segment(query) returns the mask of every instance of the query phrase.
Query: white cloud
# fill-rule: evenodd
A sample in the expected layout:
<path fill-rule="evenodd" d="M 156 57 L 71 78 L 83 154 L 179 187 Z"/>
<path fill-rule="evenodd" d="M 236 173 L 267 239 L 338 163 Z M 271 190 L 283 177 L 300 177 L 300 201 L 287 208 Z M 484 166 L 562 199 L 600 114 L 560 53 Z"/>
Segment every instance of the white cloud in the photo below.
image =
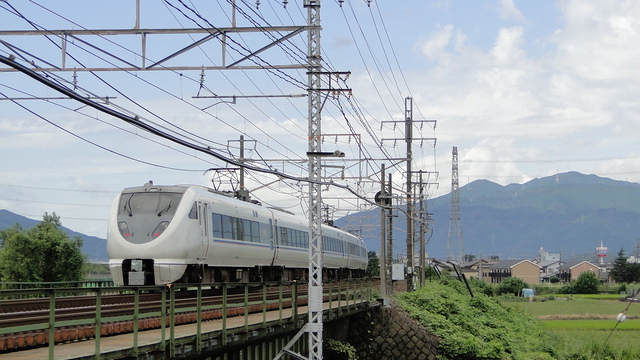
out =
<path fill-rule="evenodd" d="M 502 64 L 507 65 L 520 60 L 524 55 L 524 51 L 521 49 L 523 29 L 519 27 L 512 28 L 504 28 L 500 29 L 499 33 L 494 46 L 491 51 L 491 53 L 497 64 Z"/>
<path fill-rule="evenodd" d="M 499 0 L 499 13 L 502 19 L 509 20 L 516 20 L 520 21 L 524 20 L 524 16 L 516 7 L 512 0 Z"/>
<path fill-rule="evenodd" d="M 431 35 L 429 39 L 424 42 L 421 47 L 422 52 L 428 59 L 433 60 L 441 60 L 444 58 L 448 57 L 448 53 L 445 48 L 450 45 L 452 39 L 454 34 L 454 25 L 449 24 L 441 27 L 436 32 Z"/>

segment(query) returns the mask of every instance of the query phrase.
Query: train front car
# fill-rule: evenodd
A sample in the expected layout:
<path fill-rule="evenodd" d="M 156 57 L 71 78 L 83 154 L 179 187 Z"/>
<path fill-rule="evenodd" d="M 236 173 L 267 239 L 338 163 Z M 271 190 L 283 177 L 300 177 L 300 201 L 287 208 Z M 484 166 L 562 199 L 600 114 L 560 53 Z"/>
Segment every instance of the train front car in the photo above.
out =
<path fill-rule="evenodd" d="M 113 203 L 109 221 L 107 239 L 107 250 L 110 258 L 109 265 L 114 283 L 118 285 L 154 285 L 174 282 L 182 278 L 188 265 L 202 261 L 202 254 L 207 252 L 203 247 L 208 245 L 203 241 L 198 216 L 198 209 L 194 199 L 193 190 L 186 186 L 155 186 L 149 183 L 144 186 L 125 189 Z"/>

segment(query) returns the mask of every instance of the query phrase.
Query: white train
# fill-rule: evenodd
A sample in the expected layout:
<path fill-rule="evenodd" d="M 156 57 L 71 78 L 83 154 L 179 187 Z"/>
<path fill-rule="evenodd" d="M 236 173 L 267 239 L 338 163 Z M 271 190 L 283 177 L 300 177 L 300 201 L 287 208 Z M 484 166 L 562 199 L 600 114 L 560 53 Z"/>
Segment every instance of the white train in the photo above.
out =
<path fill-rule="evenodd" d="M 221 193 L 206 187 L 193 185 L 159 186 L 148 183 L 144 186 L 127 188 L 114 200 L 108 225 L 107 246 L 110 270 L 116 285 L 155 285 L 176 282 L 247 282 L 306 279 L 308 267 L 309 224 L 307 219 L 296 217 L 290 213 L 235 199 L 231 194 Z M 367 249 L 362 239 L 339 229 L 322 225 L 324 275 L 327 279 L 364 276 L 367 265 Z"/>

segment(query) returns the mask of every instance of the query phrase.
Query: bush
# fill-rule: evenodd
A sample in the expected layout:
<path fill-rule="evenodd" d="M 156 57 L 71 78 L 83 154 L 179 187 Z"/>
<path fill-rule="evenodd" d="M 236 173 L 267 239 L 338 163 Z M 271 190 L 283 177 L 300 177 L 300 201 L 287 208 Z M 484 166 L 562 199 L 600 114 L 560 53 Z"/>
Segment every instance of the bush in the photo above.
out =
<path fill-rule="evenodd" d="M 434 282 L 414 292 L 398 294 L 397 298 L 402 307 L 409 311 L 412 317 L 441 339 L 438 346 L 443 358 L 452 359 L 512 359 L 516 360 L 535 359 L 551 359 L 554 352 L 551 340 L 538 321 L 513 308 L 502 306 L 500 302 L 479 292 L 472 298 L 468 293 L 464 284 L 450 278 L 444 278 L 440 281 Z"/>
<path fill-rule="evenodd" d="M 520 296 L 521 290 L 530 286 L 522 280 L 516 277 L 505 277 L 499 285 L 497 291 L 497 295 L 508 294 L 512 294 L 516 296 Z"/>
<path fill-rule="evenodd" d="M 582 272 L 572 285 L 572 293 L 579 294 L 596 294 L 598 291 L 598 287 L 600 283 L 598 276 L 594 272 L 590 271 Z"/>
<path fill-rule="evenodd" d="M 323 350 L 325 357 L 329 359 L 344 360 L 357 360 L 356 350 L 351 344 L 327 338 L 324 341 L 323 347 L 324 346 Z"/>
<path fill-rule="evenodd" d="M 618 293 L 626 292 L 627 290 L 626 284 L 621 284 L 618 289 Z"/>
<path fill-rule="evenodd" d="M 492 286 L 483 281 L 476 278 L 472 278 L 468 280 L 468 281 L 474 293 L 474 294 L 478 292 L 479 292 L 487 296 L 494 296 L 494 290 Z"/>

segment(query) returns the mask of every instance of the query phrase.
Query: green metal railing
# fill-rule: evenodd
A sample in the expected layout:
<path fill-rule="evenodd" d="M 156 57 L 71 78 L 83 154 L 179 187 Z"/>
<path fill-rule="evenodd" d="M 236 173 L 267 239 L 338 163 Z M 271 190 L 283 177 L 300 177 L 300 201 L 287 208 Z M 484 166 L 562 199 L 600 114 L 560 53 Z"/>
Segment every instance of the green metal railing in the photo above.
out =
<path fill-rule="evenodd" d="M 111 287 L 115 286 L 112 280 L 108 279 L 102 280 L 88 280 L 68 282 L 0 282 L 0 290 L 12 290 L 35 289 L 41 289 L 80 288 L 84 288 L 91 289 L 96 288 Z"/>
<path fill-rule="evenodd" d="M 140 323 L 148 319 L 160 319 L 160 341 L 156 348 L 150 350 L 164 352 L 171 357 L 175 356 L 177 317 L 186 314 L 197 314 L 196 323 L 195 346 L 198 352 L 202 349 L 203 333 L 202 329 L 203 313 L 209 311 L 221 311 L 221 324 L 220 336 L 222 345 L 227 344 L 229 310 L 242 308 L 244 315 L 243 331 L 249 330 L 249 310 L 252 306 L 261 305 L 262 320 L 259 326 L 267 327 L 267 311 L 278 311 L 277 324 L 298 321 L 299 300 L 306 301 L 306 284 L 295 282 L 260 284 L 247 283 L 237 284 L 222 283 L 190 285 L 186 284 L 175 284 L 168 286 L 108 287 L 100 285 L 96 287 L 25 288 L 23 283 L 11 290 L 0 289 L 0 308 L 11 299 L 41 298 L 49 298 L 49 318 L 47 322 L 0 328 L 0 337 L 5 335 L 26 332 L 46 332 L 48 337 L 49 359 L 54 359 L 56 328 L 84 326 L 94 328 L 95 352 L 95 359 L 100 359 L 101 350 L 102 326 L 108 323 L 133 322 L 133 345 L 126 355 L 136 357 L 139 353 L 139 343 Z M 372 296 L 370 280 L 362 279 L 326 283 L 324 295 L 329 307 L 329 318 L 338 317 L 351 306 L 366 303 Z M 95 297 L 95 317 L 70 320 L 56 320 L 55 306 L 57 301 L 80 295 L 87 296 L 88 294 Z M 104 316 L 102 309 L 104 298 L 114 294 L 126 294 L 133 295 L 134 302 L 132 312 L 126 315 Z M 159 310 L 140 312 L 140 294 L 161 293 Z M 176 305 L 176 293 L 182 290 L 195 290 L 197 295 L 195 305 L 182 307 Z M 203 288 L 220 289 L 222 300 L 213 304 L 203 305 Z M 243 304 L 229 304 L 230 290 L 244 295 Z M 250 301 L 249 294 L 257 294 L 260 290 L 263 294 L 259 300 Z M 268 290 L 277 288 L 277 297 L 268 296 Z M 284 303 L 290 303 L 291 307 L 287 309 Z"/>

